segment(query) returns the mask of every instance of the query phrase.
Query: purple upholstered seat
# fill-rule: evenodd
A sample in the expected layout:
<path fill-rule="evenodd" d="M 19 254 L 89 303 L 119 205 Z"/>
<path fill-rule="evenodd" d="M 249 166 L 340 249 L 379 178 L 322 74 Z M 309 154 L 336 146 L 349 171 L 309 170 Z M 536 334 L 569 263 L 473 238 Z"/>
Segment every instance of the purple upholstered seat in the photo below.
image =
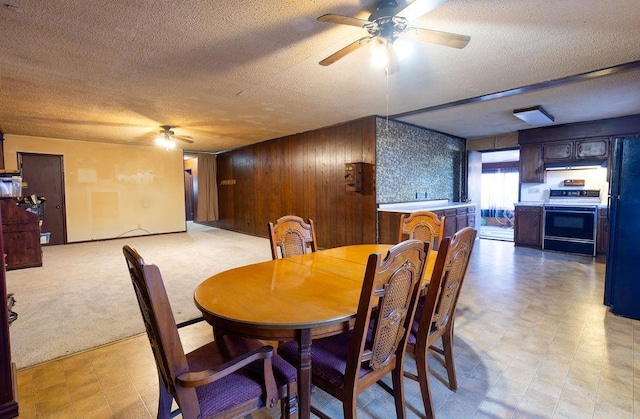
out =
<path fill-rule="evenodd" d="M 158 419 L 172 417 L 171 409 L 173 400 L 177 403 L 183 418 L 241 417 L 263 407 L 272 408 L 280 398 L 284 417 L 297 417 L 297 397 L 296 370 L 275 354 L 272 347 L 255 341 L 236 348 L 224 339 L 206 344 L 189 353 L 185 354 L 159 269 L 154 265 L 146 264 L 138 253 L 128 246 L 124 246 L 123 251 L 156 363 L 159 379 Z"/>

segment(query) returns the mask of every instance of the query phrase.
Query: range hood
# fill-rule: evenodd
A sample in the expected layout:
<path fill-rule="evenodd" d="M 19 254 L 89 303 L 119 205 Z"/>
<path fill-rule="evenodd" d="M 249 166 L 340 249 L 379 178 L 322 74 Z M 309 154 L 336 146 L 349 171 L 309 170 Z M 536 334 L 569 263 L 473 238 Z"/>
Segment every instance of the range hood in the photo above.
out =
<path fill-rule="evenodd" d="M 607 160 L 576 160 L 574 161 L 552 162 L 548 162 L 544 163 L 544 170 L 565 170 L 588 169 L 592 169 L 606 167 Z"/>

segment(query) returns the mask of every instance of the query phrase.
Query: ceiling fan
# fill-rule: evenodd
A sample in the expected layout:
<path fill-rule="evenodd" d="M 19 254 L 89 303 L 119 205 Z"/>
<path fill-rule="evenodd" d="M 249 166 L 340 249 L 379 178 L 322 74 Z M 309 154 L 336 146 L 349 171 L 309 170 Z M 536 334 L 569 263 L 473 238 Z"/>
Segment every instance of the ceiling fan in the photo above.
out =
<path fill-rule="evenodd" d="M 460 49 L 465 47 L 470 41 L 469 36 L 417 27 L 409 27 L 409 22 L 421 16 L 436 7 L 443 0 L 418 0 L 412 1 L 380 0 L 367 20 L 358 18 L 334 14 L 326 14 L 318 17 L 318 21 L 361 27 L 367 30 L 368 36 L 363 37 L 341 49 L 319 62 L 322 66 L 328 66 L 361 47 L 371 43 L 378 47 L 386 48 L 386 74 L 391 74 L 399 70 L 397 54 L 392 44 L 399 38 L 414 38 L 421 41 Z"/>
<path fill-rule="evenodd" d="M 168 125 L 164 125 L 159 128 L 163 128 L 162 129 L 155 138 L 155 144 L 167 148 L 175 148 L 177 144 L 176 145 L 176 140 L 182 141 L 190 144 L 194 143 L 192 137 L 188 136 L 175 135 L 175 133 L 171 128 L 176 128 Z"/>

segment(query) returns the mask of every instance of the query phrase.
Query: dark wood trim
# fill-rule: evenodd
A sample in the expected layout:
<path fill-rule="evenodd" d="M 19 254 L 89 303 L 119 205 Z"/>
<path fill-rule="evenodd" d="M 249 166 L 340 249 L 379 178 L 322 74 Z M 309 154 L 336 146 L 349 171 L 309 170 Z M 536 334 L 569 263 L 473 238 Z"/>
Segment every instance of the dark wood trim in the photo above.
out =
<path fill-rule="evenodd" d="M 569 76 L 537 83 L 516 88 L 474 97 L 464 99 L 433 106 L 427 107 L 393 115 L 389 117 L 395 119 L 433 111 L 456 107 L 463 105 L 497 99 L 534 91 L 575 82 L 588 80 L 596 78 L 620 73 L 640 68 L 640 60 L 629 62 Z"/>
<path fill-rule="evenodd" d="M 518 142 L 520 145 L 573 139 L 608 136 L 614 136 L 634 134 L 640 132 L 640 114 L 621 117 L 605 119 L 579 123 L 565 124 L 518 131 Z"/>

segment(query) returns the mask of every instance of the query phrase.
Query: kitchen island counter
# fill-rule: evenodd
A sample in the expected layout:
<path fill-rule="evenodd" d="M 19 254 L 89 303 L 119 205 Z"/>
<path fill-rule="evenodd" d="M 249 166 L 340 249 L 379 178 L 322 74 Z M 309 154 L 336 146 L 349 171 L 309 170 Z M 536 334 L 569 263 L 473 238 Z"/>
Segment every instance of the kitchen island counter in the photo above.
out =
<path fill-rule="evenodd" d="M 451 202 L 447 200 L 437 200 L 433 201 L 420 201 L 400 203 L 378 204 L 378 243 L 397 243 L 400 224 L 400 219 L 403 214 L 408 214 L 418 211 L 430 211 L 435 213 L 440 217 L 445 217 L 445 237 L 450 237 L 462 228 L 468 226 L 476 228 L 476 203 L 462 202 Z"/>

